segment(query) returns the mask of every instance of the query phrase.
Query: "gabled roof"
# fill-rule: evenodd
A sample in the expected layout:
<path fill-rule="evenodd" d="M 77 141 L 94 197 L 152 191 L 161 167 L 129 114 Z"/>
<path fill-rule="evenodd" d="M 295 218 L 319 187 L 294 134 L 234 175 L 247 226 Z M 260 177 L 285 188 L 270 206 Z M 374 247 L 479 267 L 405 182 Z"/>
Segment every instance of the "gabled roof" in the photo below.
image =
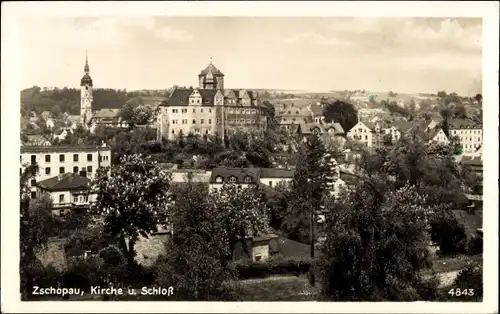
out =
<path fill-rule="evenodd" d="M 398 120 L 400 121 L 395 121 L 393 122 L 393 126 L 399 131 L 402 133 L 405 133 L 414 127 L 416 125 L 413 123 L 408 121 L 404 121 Z"/>
<path fill-rule="evenodd" d="M 448 122 L 449 128 L 450 129 L 481 129 L 482 127 L 483 126 L 475 122 L 467 119 L 453 119 Z"/>
<path fill-rule="evenodd" d="M 102 109 L 95 113 L 93 117 L 96 118 L 113 118 L 118 117 L 119 113 L 120 115 L 120 110 L 118 109 Z"/>
<path fill-rule="evenodd" d="M 338 134 L 345 134 L 345 132 L 343 128 L 340 123 L 335 122 L 335 123 L 332 124 L 335 129 L 335 133 Z"/>
<path fill-rule="evenodd" d="M 71 173 L 66 173 L 38 182 L 37 186 L 44 190 L 51 191 L 76 190 L 86 190 L 91 188 L 91 180 L 85 177 L 80 176 L 79 174 Z"/>
<path fill-rule="evenodd" d="M 159 106 L 189 106 L 189 97 L 195 89 L 191 88 L 185 89 L 187 88 L 177 88 L 173 90 L 168 99 L 163 101 Z M 215 95 L 217 92 L 217 90 L 205 89 L 197 89 L 202 97 L 202 105 L 213 105 Z"/>
<path fill-rule="evenodd" d="M 46 137 L 44 135 L 38 134 L 36 135 L 28 135 L 26 136 L 28 140 L 22 143 L 25 146 L 49 146 L 51 145 L 51 141 Z"/>
<path fill-rule="evenodd" d="M 290 169 L 270 168 L 262 168 L 260 174 L 260 178 L 293 178 L 294 176 L 295 171 L 294 169 Z"/>
<path fill-rule="evenodd" d="M 309 108 L 314 117 L 323 116 L 323 108 L 321 106 L 315 105 L 311 105 Z"/>
<path fill-rule="evenodd" d="M 222 177 L 224 182 L 229 182 L 230 177 L 236 177 L 236 184 L 243 183 L 249 183 L 245 181 L 245 177 L 250 176 L 252 179 L 252 183 L 258 183 L 260 178 L 260 168 L 223 168 L 221 167 L 212 169 L 212 173 L 210 179 L 210 183 L 215 183 L 217 177 Z"/>

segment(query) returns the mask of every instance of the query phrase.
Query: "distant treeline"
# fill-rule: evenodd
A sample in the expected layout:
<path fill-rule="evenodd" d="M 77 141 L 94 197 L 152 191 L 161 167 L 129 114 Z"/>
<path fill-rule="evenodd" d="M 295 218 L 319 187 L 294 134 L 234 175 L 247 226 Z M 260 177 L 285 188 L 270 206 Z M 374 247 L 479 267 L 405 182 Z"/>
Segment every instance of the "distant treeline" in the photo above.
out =
<path fill-rule="evenodd" d="M 55 116 L 65 112 L 74 115 L 80 114 L 80 89 L 72 88 L 53 89 L 49 90 L 35 86 L 21 91 L 21 112 L 23 115 L 33 111 L 38 114 L 48 110 Z M 151 97 L 151 91 L 135 91 L 127 92 L 126 90 L 104 89 L 93 89 L 93 109 L 122 108 L 125 103 L 134 98 L 146 96 Z M 166 92 L 161 93 L 159 91 L 158 97 L 164 97 Z"/>

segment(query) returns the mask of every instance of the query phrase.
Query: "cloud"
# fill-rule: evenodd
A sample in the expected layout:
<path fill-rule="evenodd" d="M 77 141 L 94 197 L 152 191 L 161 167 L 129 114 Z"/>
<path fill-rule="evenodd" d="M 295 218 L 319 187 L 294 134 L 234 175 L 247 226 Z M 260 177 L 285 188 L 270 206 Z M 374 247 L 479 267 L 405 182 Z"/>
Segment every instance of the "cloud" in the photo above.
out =
<path fill-rule="evenodd" d="M 303 41 L 310 41 L 323 45 L 344 45 L 347 43 L 338 39 L 334 37 L 329 37 L 313 32 L 309 32 L 307 33 L 300 33 L 292 36 L 283 40 L 284 43 L 291 44 L 297 43 Z"/>

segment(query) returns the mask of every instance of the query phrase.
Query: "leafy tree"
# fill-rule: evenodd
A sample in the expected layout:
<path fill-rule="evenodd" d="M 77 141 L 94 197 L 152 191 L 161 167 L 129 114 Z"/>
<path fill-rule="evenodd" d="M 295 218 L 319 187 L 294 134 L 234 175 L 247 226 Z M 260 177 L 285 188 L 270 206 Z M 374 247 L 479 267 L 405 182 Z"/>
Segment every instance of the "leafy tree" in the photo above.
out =
<path fill-rule="evenodd" d="M 437 280 L 424 280 L 421 270 L 431 267 L 428 249 L 428 240 L 426 236 L 427 216 L 432 209 L 427 206 L 423 197 L 418 194 L 414 187 L 407 186 L 394 190 L 388 182 L 387 177 L 378 174 L 360 181 L 354 190 L 343 200 L 330 209 L 326 225 L 326 238 L 317 267 L 321 284 L 320 294 L 323 299 L 335 301 L 402 301 L 431 300 L 436 298 Z"/>
<path fill-rule="evenodd" d="M 478 301 L 482 300 L 483 294 L 483 266 L 476 262 L 474 262 L 467 265 L 466 268 L 460 271 L 453 284 L 452 287 L 464 287 L 468 289 L 474 289 L 474 299 L 477 299 Z"/>
<path fill-rule="evenodd" d="M 235 278 L 236 275 L 229 265 L 226 260 L 228 254 L 227 235 L 223 234 L 225 221 L 221 221 L 221 213 L 209 200 L 208 188 L 201 184 L 190 184 L 184 187 L 179 187 L 176 191 L 175 203 L 169 215 L 169 220 L 172 224 L 174 232 L 173 241 L 167 241 L 166 248 L 168 254 L 158 260 L 155 268 L 156 283 L 161 286 L 175 286 L 175 297 L 180 300 L 225 300 L 228 292 L 224 287 L 224 282 Z"/>
<path fill-rule="evenodd" d="M 343 128 L 345 132 L 348 132 L 352 127 L 358 123 L 358 118 L 357 111 L 353 104 L 339 100 L 329 103 L 324 106 L 323 114 L 325 118 L 325 122 L 329 123 L 333 121 L 340 123 Z"/>
<path fill-rule="evenodd" d="M 476 94 L 474 98 L 480 105 L 482 105 L 482 101 L 483 99 L 482 94 Z"/>
<path fill-rule="evenodd" d="M 20 179 L 20 266 L 21 290 L 22 298 L 25 299 L 31 294 L 33 286 L 42 279 L 36 275 L 40 273 L 42 266 L 35 254 L 37 250 L 42 250 L 46 248 L 51 232 L 53 221 L 51 213 L 52 205 L 52 201 L 48 195 L 42 195 L 40 199 L 30 200 L 30 189 L 28 185 L 28 181 L 35 176 L 38 170 L 38 166 L 29 165 L 24 169 Z"/>
<path fill-rule="evenodd" d="M 120 248 L 127 260 L 129 266 L 133 266 L 135 253 L 134 246 L 140 235 L 147 237 L 153 232 L 157 231 L 157 225 L 166 223 L 166 206 L 169 201 L 169 194 L 171 178 L 170 174 L 163 172 L 151 158 L 138 154 L 123 156 L 120 164 L 114 166 L 110 169 L 104 168 L 98 170 L 94 185 L 94 189 L 97 195 L 95 210 L 104 217 L 105 231 L 120 239 Z M 128 247 L 125 239 L 128 238 Z"/>
<path fill-rule="evenodd" d="M 438 210 L 431 218 L 430 224 L 431 228 L 431 240 L 439 246 L 439 254 L 446 256 L 451 256 L 465 253 L 467 248 L 467 237 L 464 225 L 460 223 L 451 211 L 442 210 Z"/>
<path fill-rule="evenodd" d="M 437 93 L 437 97 L 441 98 L 445 98 L 447 97 L 447 93 L 444 91 L 440 91 Z"/>

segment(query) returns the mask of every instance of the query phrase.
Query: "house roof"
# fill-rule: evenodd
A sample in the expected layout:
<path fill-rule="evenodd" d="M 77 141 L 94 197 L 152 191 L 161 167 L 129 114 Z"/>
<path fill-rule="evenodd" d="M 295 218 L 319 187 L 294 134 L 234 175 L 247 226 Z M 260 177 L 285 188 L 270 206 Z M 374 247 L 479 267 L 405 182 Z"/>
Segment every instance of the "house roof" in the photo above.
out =
<path fill-rule="evenodd" d="M 321 106 L 315 105 L 311 105 L 309 108 L 314 117 L 323 116 L 323 108 Z"/>
<path fill-rule="evenodd" d="M 275 107 L 276 112 L 276 116 L 295 117 L 307 117 L 311 116 L 311 112 L 305 107 L 289 107 L 285 108 L 281 107 Z"/>
<path fill-rule="evenodd" d="M 260 178 L 260 168 L 224 168 L 220 167 L 212 169 L 212 171 L 210 179 L 210 183 L 215 183 L 217 177 L 222 177 L 224 182 L 229 182 L 230 177 L 236 177 L 236 184 L 241 183 L 248 183 L 244 180 L 248 176 L 252 178 L 252 183 L 258 183 Z"/>
<path fill-rule="evenodd" d="M 81 117 L 80 115 L 67 115 L 66 120 L 73 121 L 71 122 L 76 122 L 80 121 Z"/>
<path fill-rule="evenodd" d="M 97 118 L 113 118 L 118 117 L 119 113 L 120 115 L 120 110 L 118 109 L 101 109 L 92 117 Z"/>
<path fill-rule="evenodd" d="M 473 121 L 465 119 L 453 119 L 448 122 L 449 128 L 450 129 L 481 129 L 482 127 L 483 126 Z"/>
<path fill-rule="evenodd" d="M 399 121 L 395 121 L 393 122 L 393 126 L 399 131 L 402 133 L 405 133 L 414 127 L 416 125 L 413 123 L 408 121 L 404 121 L 400 120 Z"/>
<path fill-rule="evenodd" d="M 66 173 L 38 182 L 37 186 L 44 190 L 51 191 L 74 190 L 83 190 L 91 188 L 91 180 L 85 177 L 80 176 L 79 174 L 71 173 Z"/>
<path fill-rule="evenodd" d="M 461 160 L 460 161 L 461 163 L 473 166 L 483 166 L 483 162 L 480 157 L 474 156 L 462 156 Z"/>
<path fill-rule="evenodd" d="M 48 143 L 50 145 L 51 145 L 51 141 L 43 135 L 39 134 L 35 135 L 28 135 L 26 136 L 28 140 L 28 141 L 23 142 L 22 144 L 26 146 L 41 146 L 46 147 Z"/>
<path fill-rule="evenodd" d="M 189 97 L 195 89 L 191 88 L 188 89 L 184 88 L 177 88 L 173 90 L 168 99 L 163 101 L 160 105 L 163 106 L 185 106 L 189 105 Z M 198 89 L 199 92 L 202 98 L 202 105 L 213 105 L 215 95 L 217 92 L 216 90 L 212 90 Z"/>
<path fill-rule="evenodd" d="M 41 115 L 43 118 L 47 118 L 51 116 L 51 115 L 50 111 L 45 111 L 41 113 Z"/>
<path fill-rule="evenodd" d="M 112 149 L 108 146 L 66 146 L 56 146 L 21 146 L 21 153 L 50 153 L 79 152 L 88 152 L 105 151 L 109 151 Z"/>
<path fill-rule="evenodd" d="M 294 176 L 295 171 L 294 169 L 290 169 L 270 168 L 262 168 L 260 173 L 260 177 L 263 178 L 293 178 Z"/>

